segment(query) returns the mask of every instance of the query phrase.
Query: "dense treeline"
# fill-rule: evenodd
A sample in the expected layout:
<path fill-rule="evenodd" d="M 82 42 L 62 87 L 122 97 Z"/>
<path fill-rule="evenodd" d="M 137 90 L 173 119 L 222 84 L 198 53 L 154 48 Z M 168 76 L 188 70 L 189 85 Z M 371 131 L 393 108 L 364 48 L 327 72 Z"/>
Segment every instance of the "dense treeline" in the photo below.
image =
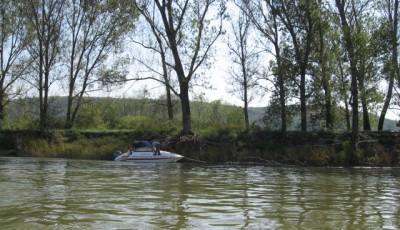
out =
<path fill-rule="evenodd" d="M 357 148 L 359 130 L 383 129 L 387 111 L 398 106 L 400 79 L 398 56 L 398 0 L 360 0 L 356 1 L 342 0 L 329 1 L 317 0 L 274 1 L 270 0 L 206 0 L 202 1 L 178 0 L 107 0 L 33 0 L 21 1 L 3 0 L 0 4 L 0 58 L 1 71 L 0 80 L 0 127 L 5 116 L 7 106 L 14 98 L 32 95 L 39 99 L 38 109 L 39 119 L 37 127 L 41 132 L 53 128 L 49 114 L 49 95 L 53 94 L 67 97 L 64 127 L 68 129 L 77 126 L 76 121 L 83 107 L 84 97 L 94 90 L 109 89 L 115 84 L 123 84 L 128 81 L 153 81 L 164 86 L 166 106 L 169 121 L 177 120 L 173 108 L 175 95 L 180 106 L 181 134 L 193 134 L 192 113 L 190 99 L 193 85 L 205 85 L 209 78 L 204 73 L 213 66 L 213 56 L 220 45 L 219 40 L 226 39 L 231 61 L 231 83 L 233 93 L 243 101 L 243 128 L 250 129 L 248 108 L 256 89 L 258 95 L 272 95 L 267 101 L 279 119 L 281 132 L 286 132 L 293 108 L 299 108 L 295 113 L 300 115 L 301 131 L 308 131 L 311 115 L 318 114 L 324 121 L 324 130 L 337 130 L 341 121 L 345 121 L 347 130 L 352 131 L 352 149 Z M 370 119 L 379 113 L 378 127 L 372 127 Z M 126 71 L 133 62 L 137 69 Z M 125 54 L 131 55 L 129 59 L 121 58 Z"/>

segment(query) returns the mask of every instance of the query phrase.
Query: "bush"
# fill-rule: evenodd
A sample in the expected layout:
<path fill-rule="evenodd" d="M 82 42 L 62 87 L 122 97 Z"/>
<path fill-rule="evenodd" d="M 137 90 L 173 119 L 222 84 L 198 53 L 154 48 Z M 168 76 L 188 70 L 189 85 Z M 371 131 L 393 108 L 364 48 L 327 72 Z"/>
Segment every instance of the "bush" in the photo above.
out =
<path fill-rule="evenodd" d="M 77 118 L 75 123 L 75 127 L 81 129 L 105 129 L 106 127 L 102 117 L 102 113 L 100 109 L 98 108 L 86 107 L 82 107 Z"/>
<path fill-rule="evenodd" d="M 239 133 L 243 131 L 242 127 L 241 126 L 231 125 L 218 125 L 214 124 L 200 130 L 199 129 L 199 134 L 203 136 L 208 139 L 220 140 L 224 140 L 226 139 L 231 140 L 235 138 Z"/>
<path fill-rule="evenodd" d="M 125 116 L 120 119 L 117 122 L 116 128 L 121 129 L 131 129 L 135 130 L 152 129 L 156 128 L 156 126 L 155 122 L 151 119 L 144 116 Z"/>
<path fill-rule="evenodd" d="M 324 166 L 329 165 L 329 164 L 331 161 L 331 156 L 335 154 L 334 153 L 333 149 L 327 148 L 317 148 L 319 149 L 315 149 L 311 150 L 311 151 L 307 160 L 307 161 L 313 165 L 318 166 Z"/>
<path fill-rule="evenodd" d="M 121 129 L 127 129 L 135 131 L 138 134 L 147 134 L 152 133 L 160 135 L 173 135 L 177 134 L 179 125 L 171 121 L 164 121 L 153 119 L 143 116 L 125 116 L 118 120 L 116 128 Z"/>
<path fill-rule="evenodd" d="M 8 122 L 7 128 L 11 129 L 20 130 L 35 129 L 37 128 L 37 124 L 39 124 L 38 120 L 29 115 L 24 114 L 15 118 L 14 120 Z"/>
<path fill-rule="evenodd" d="M 112 153 L 118 150 L 122 150 L 126 149 L 126 142 L 118 138 L 112 137 L 106 137 L 91 139 L 82 137 L 78 140 L 70 141 L 66 141 L 64 137 L 63 138 L 59 132 L 57 135 L 59 137 L 55 137 L 50 141 L 43 138 L 39 138 L 31 137 L 25 140 L 23 146 L 23 151 L 25 156 L 42 157 L 59 157 L 79 159 L 87 159 L 108 160 L 112 160 Z"/>

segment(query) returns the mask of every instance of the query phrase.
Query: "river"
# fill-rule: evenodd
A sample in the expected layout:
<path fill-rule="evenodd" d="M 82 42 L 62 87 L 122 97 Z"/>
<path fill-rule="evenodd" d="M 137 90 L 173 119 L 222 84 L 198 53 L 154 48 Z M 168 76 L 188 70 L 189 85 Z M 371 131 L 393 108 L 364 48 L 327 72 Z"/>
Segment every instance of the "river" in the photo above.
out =
<path fill-rule="evenodd" d="M 118 162 L 28 158 L 0 158 L 0 229 L 384 229 L 400 229 L 400 169 L 384 168 L 363 168 L 353 169 L 331 168 L 304 168 L 224 166 L 207 167 L 188 164 L 137 164 Z"/>

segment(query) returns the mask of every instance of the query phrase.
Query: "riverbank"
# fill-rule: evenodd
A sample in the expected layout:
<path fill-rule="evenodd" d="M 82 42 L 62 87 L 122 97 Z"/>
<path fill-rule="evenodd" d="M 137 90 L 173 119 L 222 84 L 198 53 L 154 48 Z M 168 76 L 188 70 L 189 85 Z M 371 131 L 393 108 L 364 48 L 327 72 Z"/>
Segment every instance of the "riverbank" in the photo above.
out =
<path fill-rule="evenodd" d="M 146 139 L 152 140 L 157 139 L 162 143 L 163 149 L 179 153 L 196 161 L 210 163 L 248 163 L 273 165 L 324 166 L 348 166 L 348 160 L 351 153 L 355 158 L 354 166 L 399 166 L 400 152 L 400 133 L 382 132 L 366 132 L 360 134 L 359 150 L 355 154 L 351 152 L 350 141 L 350 135 L 346 133 L 314 132 L 305 133 L 301 132 L 289 132 L 285 134 L 271 131 L 258 131 L 235 133 L 224 130 L 205 136 L 186 136 L 180 137 L 130 131 L 93 131 L 59 130 L 42 135 L 36 131 L 0 131 L 0 156 L 40 157 L 57 157 L 79 159 L 112 160 L 113 153 L 118 150 L 125 151 L 133 140 Z"/>

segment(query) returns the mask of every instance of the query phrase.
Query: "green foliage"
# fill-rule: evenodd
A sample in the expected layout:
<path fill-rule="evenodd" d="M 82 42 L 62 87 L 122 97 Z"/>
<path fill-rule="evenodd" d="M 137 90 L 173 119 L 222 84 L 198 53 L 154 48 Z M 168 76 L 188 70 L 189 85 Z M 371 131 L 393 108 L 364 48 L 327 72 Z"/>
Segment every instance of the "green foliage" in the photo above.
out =
<path fill-rule="evenodd" d="M 117 150 L 126 148 L 126 142 L 117 138 L 109 137 L 97 138 L 93 139 L 83 138 L 70 142 L 64 141 L 62 136 L 57 137 L 53 137 L 53 141 L 43 138 L 30 138 L 24 141 L 23 146 L 23 150 L 25 155 L 29 156 L 40 157 L 57 157 L 77 159 L 97 159 L 108 160 L 112 159 L 112 153 Z M 55 140 L 60 137 L 62 139 Z"/>
<path fill-rule="evenodd" d="M 124 72 L 119 71 L 114 69 L 102 69 L 98 71 L 98 75 L 99 79 L 102 83 L 104 86 L 108 86 L 112 84 L 124 82 L 126 79 L 126 75 L 127 75 L 126 71 Z"/>
<path fill-rule="evenodd" d="M 235 132 L 242 131 L 244 128 L 244 117 L 242 109 L 240 107 L 225 105 L 221 103 L 222 102 L 218 100 L 210 103 L 196 102 L 192 103 L 192 124 L 193 130 L 197 133 L 207 135 L 213 134 L 218 135 L 219 130 L 231 130 Z"/>
<path fill-rule="evenodd" d="M 244 123 L 244 116 L 243 112 L 242 112 L 238 110 L 234 110 L 227 113 L 226 118 L 226 122 L 229 124 L 235 124 L 239 126 Z M 242 127 L 243 129 L 243 126 Z"/>
<path fill-rule="evenodd" d="M 357 165 L 376 166 L 391 166 L 399 164 L 399 153 L 393 150 L 393 142 L 398 143 L 398 136 L 390 134 L 375 136 L 381 141 L 361 144 L 360 149 L 353 152 L 351 146 L 351 142 L 346 140 L 345 135 L 332 133 L 277 132 L 271 131 L 258 131 L 242 132 L 226 127 L 220 129 L 216 129 L 198 136 L 183 138 L 171 142 L 171 136 L 157 137 L 161 140 L 168 140 L 169 144 L 167 149 L 195 159 L 210 162 L 256 162 L 261 163 L 270 161 L 290 165 L 317 166 L 353 166 Z M 0 132 L 0 153 L 15 149 L 17 144 L 20 150 L 17 154 L 21 156 L 46 157 L 58 157 L 82 159 L 94 159 L 111 160 L 114 152 L 118 150 L 126 150 L 129 142 L 135 139 L 153 139 L 155 135 L 134 130 L 126 131 L 88 131 L 67 130 L 49 132 L 45 137 L 31 131 L 6 131 Z M 341 145 L 332 144 L 339 139 L 344 140 Z M 135 118 L 136 121 L 141 119 Z"/>
<path fill-rule="evenodd" d="M 151 129 L 157 127 L 157 126 L 150 118 L 142 116 L 125 116 L 120 119 L 116 127 L 119 129 Z"/>
<path fill-rule="evenodd" d="M 105 129 L 106 127 L 102 116 L 102 112 L 99 107 L 84 106 L 86 107 L 82 107 L 77 118 L 75 123 L 75 127 L 81 129 L 87 129 L 91 128 L 100 129 Z"/>
<path fill-rule="evenodd" d="M 16 117 L 14 120 L 8 122 L 7 127 L 7 128 L 15 130 L 33 130 L 37 128 L 38 120 L 32 117 L 32 116 L 28 114 L 24 114 L 21 116 Z"/>
<path fill-rule="evenodd" d="M 280 107 L 279 103 L 278 98 L 274 98 L 274 99 L 270 101 L 270 104 L 266 109 L 262 119 L 263 123 L 267 129 L 272 130 L 280 130 L 281 124 L 280 111 Z M 300 124 L 300 118 L 298 112 L 300 109 L 298 105 L 287 105 L 286 108 L 287 130 L 299 130 L 297 126 Z M 308 115 L 310 116 L 310 112 Z"/>
<path fill-rule="evenodd" d="M 209 126 L 198 131 L 199 134 L 211 140 L 220 140 L 233 139 L 239 133 L 243 130 L 243 126 L 234 125 L 230 124 L 232 125 L 227 125 Z"/>
<path fill-rule="evenodd" d="M 168 121 L 163 121 L 155 119 L 153 119 L 143 116 L 123 116 L 117 123 L 116 128 L 121 129 L 133 130 L 139 133 L 152 133 L 161 135 L 166 134 L 176 134 L 179 129 L 176 123 Z"/>
<path fill-rule="evenodd" d="M 102 114 L 102 118 L 104 123 L 108 129 L 115 129 L 119 119 L 120 119 L 120 114 L 121 112 L 116 103 L 110 103 L 107 107 L 101 106 Z"/>

